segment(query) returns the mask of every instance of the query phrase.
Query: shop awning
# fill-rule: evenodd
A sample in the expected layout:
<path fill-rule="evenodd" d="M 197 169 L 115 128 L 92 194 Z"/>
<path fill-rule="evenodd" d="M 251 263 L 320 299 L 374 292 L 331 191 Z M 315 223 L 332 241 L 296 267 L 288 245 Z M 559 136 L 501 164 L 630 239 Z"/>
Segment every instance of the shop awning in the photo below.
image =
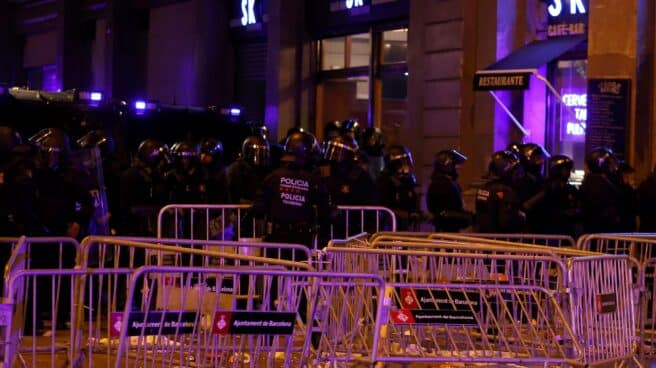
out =
<path fill-rule="evenodd" d="M 537 69 L 551 61 L 556 59 L 568 51 L 574 48 L 587 38 L 584 36 L 567 36 L 547 40 L 535 41 L 511 53 L 504 58 L 494 63 L 482 70 L 477 71 L 474 78 L 474 89 L 487 91 L 494 90 L 521 90 L 528 89 L 531 74 L 537 75 Z"/>

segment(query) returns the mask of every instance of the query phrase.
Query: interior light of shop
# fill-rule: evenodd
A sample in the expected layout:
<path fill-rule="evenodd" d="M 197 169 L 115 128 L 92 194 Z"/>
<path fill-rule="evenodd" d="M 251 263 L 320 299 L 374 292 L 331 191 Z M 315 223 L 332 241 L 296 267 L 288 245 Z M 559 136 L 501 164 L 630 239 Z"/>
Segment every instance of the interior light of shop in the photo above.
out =
<path fill-rule="evenodd" d="M 234 108 L 234 107 L 229 109 L 229 114 L 232 116 L 240 116 L 241 114 L 241 109 L 239 108 Z"/>
<path fill-rule="evenodd" d="M 103 93 L 95 91 L 97 92 L 91 92 L 90 95 L 90 100 L 93 101 L 97 102 L 102 101 L 102 94 Z"/>
<path fill-rule="evenodd" d="M 385 46 L 385 48 L 391 48 L 391 44 L 390 43 L 386 43 Z"/>
<path fill-rule="evenodd" d="M 404 76 L 408 76 L 410 74 L 408 72 L 404 72 Z"/>
<path fill-rule="evenodd" d="M 141 100 L 137 101 L 136 101 L 134 105 L 135 109 L 139 110 L 143 110 L 142 111 L 146 109 L 146 102 Z"/>

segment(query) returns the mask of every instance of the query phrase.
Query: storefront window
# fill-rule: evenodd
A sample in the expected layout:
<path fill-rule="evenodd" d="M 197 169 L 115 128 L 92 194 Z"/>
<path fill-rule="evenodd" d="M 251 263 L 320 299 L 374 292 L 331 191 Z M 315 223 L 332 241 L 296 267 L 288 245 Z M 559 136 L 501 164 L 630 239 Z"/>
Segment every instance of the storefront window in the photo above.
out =
<path fill-rule="evenodd" d="M 336 37 L 338 38 L 325 39 L 321 41 L 322 49 L 322 70 L 326 70 L 343 69 L 345 66 L 345 37 Z"/>
<path fill-rule="evenodd" d="M 370 36 L 368 33 L 327 39 L 321 40 L 322 50 L 322 70 L 334 70 L 355 67 L 368 66 L 370 62 L 371 47 Z"/>
<path fill-rule="evenodd" d="M 321 132 L 326 121 L 355 119 L 366 125 L 380 127 L 388 138 L 395 142 L 404 123 L 406 112 L 407 78 L 406 54 L 407 48 L 407 28 L 384 31 L 377 31 L 320 40 L 322 79 L 317 91 L 317 132 Z M 378 60 L 372 65 L 372 55 Z M 372 74 L 375 78 L 369 79 Z"/>
<path fill-rule="evenodd" d="M 562 60 L 557 62 L 555 75 L 557 88 L 563 99 L 563 103 L 557 103 L 557 110 L 554 115 L 555 121 L 554 125 L 557 139 L 555 146 L 555 151 L 573 158 L 578 175 L 581 175 L 584 167 L 585 149 L 585 138 L 587 115 L 587 91 L 586 86 L 587 60 Z"/>
<path fill-rule="evenodd" d="M 324 106 L 323 117 L 324 122 L 338 120 L 352 119 L 365 122 L 367 121 L 369 88 L 369 78 L 365 77 L 360 77 L 356 78 L 351 78 L 327 80 L 322 84 L 323 89 L 321 105 Z"/>
<path fill-rule="evenodd" d="M 407 29 L 400 29 L 383 32 L 383 56 L 382 60 L 383 64 L 401 63 L 406 62 L 407 46 Z"/>
<path fill-rule="evenodd" d="M 348 67 L 368 66 L 370 63 L 371 46 L 370 43 L 370 36 L 367 32 L 366 34 L 361 34 L 350 36 L 348 38 L 350 45 L 349 49 L 350 53 Z"/>

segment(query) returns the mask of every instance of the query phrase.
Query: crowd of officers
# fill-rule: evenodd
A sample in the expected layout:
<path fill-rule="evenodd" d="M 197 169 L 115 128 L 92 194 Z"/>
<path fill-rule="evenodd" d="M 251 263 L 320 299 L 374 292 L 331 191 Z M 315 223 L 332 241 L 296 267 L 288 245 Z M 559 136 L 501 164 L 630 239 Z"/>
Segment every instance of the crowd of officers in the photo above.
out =
<path fill-rule="evenodd" d="M 265 127 L 259 127 L 243 141 L 239 158 L 233 162 L 224 162 L 223 147 L 219 139 L 208 137 L 196 142 L 187 140 L 174 143 L 171 147 L 152 138 L 140 143 L 130 167 L 123 169 L 113 161 L 113 138 L 101 131 L 92 131 L 72 143 L 65 131 L 57 128 L 44 129 L 25 141 L 15 129 L 0 126 L 0 236 L 67 236 L 79 239 L 87 235 L 106 234 L 155 236 L 157 211 L 166 204 L 249 204 L 253 206 L 252 214 L 263 223 L 263 235 L 273 241 L 297 242 L 311 246 L 316 239 L 327 240 L 334 234 L 327 233 L 345 226 L 337 207 L 341 205 L 388 207 L 396 213 L 398 230 L 414 230 L 420 223 L 431 222 L 436 231 L 457 232 L 470 227 L 476 232 L 565 234 L 575 236 L 585 233 L 607 232 L 656 231 L 656 175 L 651 175 L 636 190 L 624 180 L 632 169 L 607 148 L 595 148 L 586 158 L 587 171 L 580 189 L 568 183 L 574 165 L 571 158 L 561 155 L 550 156 L 542 146 L 533 143 L 513 145 L 492 155 L 484 183 L 476 189 L 475 215 L 464 208 L 462 191 L 457 181 L 460 168 L 468 158 L 455 149 L 439 151 L 435 156 L 433 174 L 425 197 L 427 212 L 421 212 L 412 156 L 407 146 L 386 146 L 380 130 L 373 128 L 362 129 L 355 120 L 326 123 L 323 143 L 302 129 L 291 129 L 283 141 L 271 144 Z"/>

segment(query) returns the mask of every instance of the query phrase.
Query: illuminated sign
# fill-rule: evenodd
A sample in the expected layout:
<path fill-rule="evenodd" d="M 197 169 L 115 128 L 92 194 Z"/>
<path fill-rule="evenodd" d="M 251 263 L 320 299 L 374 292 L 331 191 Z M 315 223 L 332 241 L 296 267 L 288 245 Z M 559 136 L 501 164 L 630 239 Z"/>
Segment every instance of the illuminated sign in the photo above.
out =
<path fill-rule="evenodd" d="M 364 0 L 346 0 L 345 3 L 347 9 L 350 9 L 364 6 Z"/>
<path fill-rule="evenodd" d="M 582 35 L 587 33 L 588 13 L 588 4 L 589 0 L 550 0 L 547 8 L 548 16 L 548 24 L 547 33 L 549 37 L 556 37 L 574 35 Z"/>
<path fill-rule="evenodd" d="M 587 121 L 587 93 L 574 93 L 577 92 L 583 92 L 581 91 L 570 91 L 562 94 L 563 106 L 561 107 L 562 137 L 562 141 L 583 141 L 586 133 Z"/>
<path fill-rule="evenodd" d="M 242 14 L 241 21 L 241 26 L 245 26 L 258 23 L 255 14 L 255 0 L 241 0 L 241 10 Z"/>
<path fill-rule="evenodd" d="M 474 90 L 484 91 L 487 90 L 524 90 L 529 88 L 530 84 L 530 77 L 531 73 L 519 72 L 477 72 L 474 77 Z"/>
<path fill-rule="evenodd" d="M 587 12 L 582 0 L 569 0 L 569 12 L 571 15 L 580 14 L 584 14 Z M 552 3 L 548 7 L 548 11 L 550 16 L 557 17 L 561 15 L 563 10 L 563 0 L 552 0 Z"/>

